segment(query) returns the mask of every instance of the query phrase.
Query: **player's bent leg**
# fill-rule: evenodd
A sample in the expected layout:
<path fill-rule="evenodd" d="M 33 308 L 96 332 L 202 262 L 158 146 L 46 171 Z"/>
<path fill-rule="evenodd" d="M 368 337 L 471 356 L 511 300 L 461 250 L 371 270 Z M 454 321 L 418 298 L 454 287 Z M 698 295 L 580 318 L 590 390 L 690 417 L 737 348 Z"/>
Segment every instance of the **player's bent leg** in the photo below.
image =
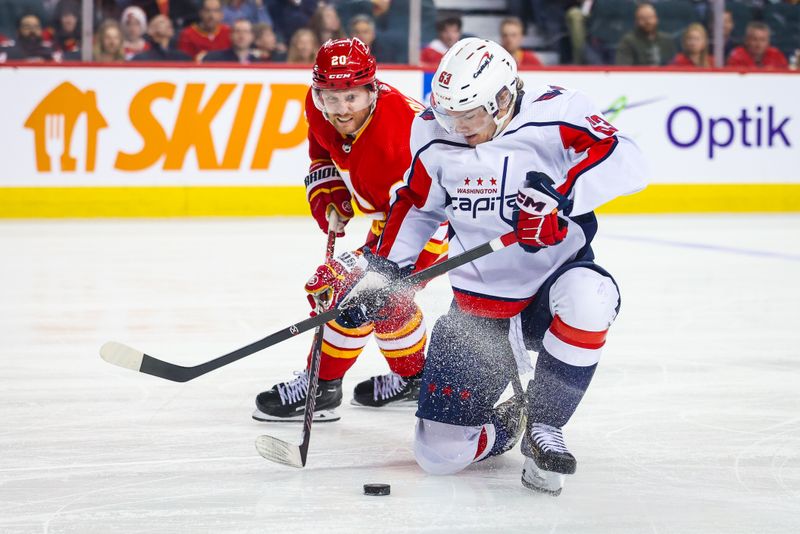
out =
<path fill-rule="evenodd" d="M 318 392 L 314 413 L 314 421 L 331 422 L 341 419 L 335 410 L 342 403 L 342 378 L 346 372 L 354 363 L 368 341 L 373 329 L 372 325 L 354 329 L 349 329 L 332 322 L 327 324 L 323 330 L 323 340 L 319 373 Z M 252 415 L 255 420 L 273 422 L 303 422 L 308 385 L 307 366 L 305 371 L 295 372 L 295 379 L 276 384 L 270 389 L 259 394 L 256 398 L 256 408 Z"/>
<path fill-rule="evenodd" d="M 354 389 L 353 404 L 362 406 L 379 407 L 389 405 L 400 406 L 404 405 L 415 406 L 419 396 L 422 370 L 424 366 L 424 352 L 427 339 L 426 328 L 422 312 L 414 302 L 409 299 L 387 311 L 385 320 L 374 321 L 376 343 L 386 359 L 391 371 L 389 374 L 374 376 L 358 384 Z"/>
<path fill-rule="evenodd" d="M 477 317 L 465 314 L 454 305 L 447 314 L 439 319 L 433 329 L 423 376 L 417 415 L 419 419 L 415 449 L 418 463 L 428 472 L 442 474 L 457 472 L 473 462 L 510 450 L 524 429 L 522 400 L 514 398 L 495 407 L 496 402 L 508 384 L 516 370 L 508 337 L 508 320 Z"/>
<path fill-rule="evenodd" d="M 522 444 L 522 452 L 528 458 L 523 469 L 523 485 L 556 495 L 560 492 L 564 476 L 576 472 L 576 460 L 566 447 L 561 430 L 575 412 L 591 381 L 601 356 L 608 329 L 616 317 L 619 307 L 619 292 L 613 279 L 603 271 L 582 266 L 562 271 L 548 290 L 547 298 L 550 323 L 541 338 L 534 379 L 528 383 L 528 428 Z M 538 323 L 529 319 L 528 324 Z"/>
<path fill-rule="evenodd" d="M 414 449 L 415 459 L 422 469 L 431 474 L 443 475 L 457 473 L 471 464 L 506 452 L 512 449 L 523 433 L 526 419 L 523 404 L 519 399 L 512 398 L 496 407 L 491 414 L 491 422 L 478 426 L 470 426 L 456 425 L 418 418 L 415 434 Z"/>

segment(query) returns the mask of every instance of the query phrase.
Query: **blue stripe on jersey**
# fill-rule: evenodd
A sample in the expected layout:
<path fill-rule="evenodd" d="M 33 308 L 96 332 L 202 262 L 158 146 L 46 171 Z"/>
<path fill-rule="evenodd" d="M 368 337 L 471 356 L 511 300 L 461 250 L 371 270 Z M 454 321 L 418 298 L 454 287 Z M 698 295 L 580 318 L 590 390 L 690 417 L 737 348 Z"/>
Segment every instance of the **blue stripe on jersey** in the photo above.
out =
<path fill-rule="evenodd" d="M 598 142 L 603 139 L 593 134 L 591 130 L 585 127 L 576 125 L 565 121 L 549 121 L 547 122 L 528 122 L 512 130 L 504 132 L 502 136 L 513 134 L 526 127 L 566 126 L 583 132 L 590 136 L 593 140 Z M 604 161 L 612 154 L 618 145 L 618 139 L 615 135 L 607 136 L 614 139 L 612 147 L 602 158 L 590 165 L 577 174 L 570 187 L 563 195 L 568 197 L 577 181 L 580 176 Z M 564 213 L 568 214 L 568 211 Z"/>
<path fill-rule="evenodd" d="M 514 129 L 502 133 L 503 136 L 509 135 L 529 126 L 537 127 L 556 126 L 567 126 L 571 128 L 583 131 L 590 136 L 596 141 L 600 141 L 602 139 L 592 133 L 588 128 L 563 121 L 549 121 L 547 122 L 528 122 Z"/>

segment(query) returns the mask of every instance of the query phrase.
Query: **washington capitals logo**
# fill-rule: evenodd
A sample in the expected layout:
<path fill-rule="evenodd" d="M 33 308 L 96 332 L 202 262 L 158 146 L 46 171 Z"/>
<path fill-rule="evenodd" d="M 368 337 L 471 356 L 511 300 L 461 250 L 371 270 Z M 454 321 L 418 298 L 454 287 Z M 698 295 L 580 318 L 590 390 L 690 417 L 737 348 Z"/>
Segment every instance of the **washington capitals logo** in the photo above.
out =
<path fill-rule="evenodd" d="M 562 92 L 566 90 L 562 87 L 550 85 L 551 90 L 543 94 L 534 101 L 535 102 L 543 101 L 552 99 L 562 94 Z"/>
<path fill-rule="evenodd" d="M 479 66 L 477 70 L 473 75 L 473 78 L 477 78 L 488 66 L 494 56 L 488 51 L 483 54 L 481 58 Z"/>

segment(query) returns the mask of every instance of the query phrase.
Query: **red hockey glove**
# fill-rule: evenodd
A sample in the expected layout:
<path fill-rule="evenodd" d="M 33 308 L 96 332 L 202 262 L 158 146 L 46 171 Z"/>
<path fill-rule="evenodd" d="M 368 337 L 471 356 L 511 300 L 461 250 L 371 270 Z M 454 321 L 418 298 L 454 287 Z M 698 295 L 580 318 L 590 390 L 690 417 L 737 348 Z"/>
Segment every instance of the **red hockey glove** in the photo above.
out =
<path fill-rule="evenodd" d="M 336 228 L 330 228 L 336 231 L 337 237 L 344 237 L 344 227 L 354 214 L 351 202 L 353 198 L 334 165 L 323 165 L 313 169 L 305 179 L 308 201 L 314 218 L 323 232 L 327 233 L 329 229 L 329 213 L 334 210 L 337 212 L 339 223 Z"/>
<path fill-rule="evenodd" d="M 341 253 L 325 264 L 318 267 L 312 277 L 306 282 L 305 287 L 310 305 L 315 309 L 320 306 L 326 308 L 335 307 L 364 274 L 367 264 L 361 251 Z"/>
<path fill-rule="evenodd" d="M 553 185 L 553 181 L 544 173 L 532 171 L 527 173 L 525 182 L 519 187 L 513 218 L 516 236 L 520 245 L 525 251 L 534 253 L 546 247 L 556 245 L 566 238 L 568 225 L 567 221 L 559 217 L 559 212 L 568 211 L 571 207 L 572 202 L 556 191 Z"/>
<path fill-rule="evenodd" d="M 404 294 L 393 296 L 384 291 L 391 282 L 402 277 L 406 273 L 393 262 L 387 259 L 373 254 L 366 248 L 360 251 L 342 253 L 328 263 L 319 267 L 305 286 L 310 305 L 316 309 L 320 305 L 327 308 L 340 306 L 344 311 L 336 321 L 346 328 L 355 328 L 372 321 L 383 318 L 384 309 Z"/>

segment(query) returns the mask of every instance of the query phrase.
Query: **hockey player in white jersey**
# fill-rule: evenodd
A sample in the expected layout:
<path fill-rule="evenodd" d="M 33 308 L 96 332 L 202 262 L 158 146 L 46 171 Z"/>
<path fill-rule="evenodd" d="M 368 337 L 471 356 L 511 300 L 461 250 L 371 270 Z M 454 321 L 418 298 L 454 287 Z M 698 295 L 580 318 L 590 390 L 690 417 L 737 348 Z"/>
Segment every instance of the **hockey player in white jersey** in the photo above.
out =
<path fill-rule="evenodd" d="M 432 81 L 431 107 L 414 119 L 411 136 L 412 164 L 395 199 L 376 255 L 365 254 L 367 274 L 351 283 L 346 301 L 374 290 L 376 280 L 387 282 L 413 262 L 438 224 L 448 220 L 452 256 L 513 230 L 519 243 L 449 272 L 454 298 L 450 311 L 438 320 L 432 331 L 422 382 L 414 449 L 417 462 L 427 473 L 452 474 L 479 460 L 510 450 L 522 434 L 523 484 L 532 489 L 559 495 L 565 476 L 576 471 L 576 460 L 567 447 L 561 431 L 579 405 L 599 362 L 606 335 L 620 308 L 619 288 L 611 275 L 595 263 L 591 243 L 598 226 L 593 210 L 611 199 L 644 189 L 646 170 L 639 148 L 607 122 L 584 94 L 553 85 L 523 88 L 513 58 L 495 42 L 473 38 L 460 41 L 444 56 Z M 507 384 L 518 377 L 518 365 L 530 365 L 525 348 L 538 352 L 534 375 L 524 396 L 496 405 Z M 359 306 L 347 312 L 355 322 L 365 321 L 378 306 Z"/>

